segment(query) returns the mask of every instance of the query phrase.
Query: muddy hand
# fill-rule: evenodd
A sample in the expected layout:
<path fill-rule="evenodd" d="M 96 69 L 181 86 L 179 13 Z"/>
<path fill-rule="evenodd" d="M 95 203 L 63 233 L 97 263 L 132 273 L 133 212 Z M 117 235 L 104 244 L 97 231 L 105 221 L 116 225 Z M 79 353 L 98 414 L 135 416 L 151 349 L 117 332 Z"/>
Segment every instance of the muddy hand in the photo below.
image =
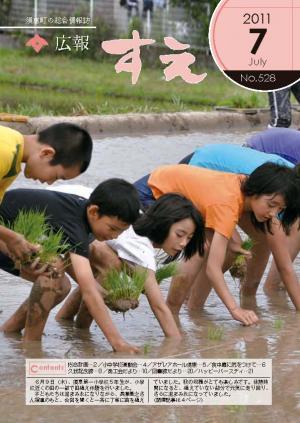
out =
<path fill-rule="evenodd" d="M 30 264 L 26 265 L 20 265 L 20 276 L 26 279 L 35 282 L 38 277 L 42 275 L 48 277 L 49 277 L 51 273 L 49 270 L 49 265 L 47 264 L 41 265 L 39 256 Z"/>
<path fill-rule="evenodd" d="M 13 235 L 6 243 L 7 248 L 9 252 L 10 257 L 15 261 L 25 261 L 29 259 L 32 255 L 39 251 L 40 247 L 39 245 L 34 245 L 28 242 L 22 235 L 15 233 L 13 233 Z"/>
<path fill-rule="evenodd" d="M 235 243 L 231 243 L 230 248 L 231 252 L 232 252 L 237 255 L 242 255 L 248 260 L 252 258 L 252 254 L 251 251 L 245 249 L 239 244 Z"/>
<path fill-rule="evenodd" d="M 243 309 L 239 307 L 234 308 L 236 309 L 230 310 L 231 314 L 234 319 L 239 321 L 245 325 L 246 326 L 250 326 L 250 325 L 258 323 L 259 320 L 256 314 L 251 310 Z"/>
<path fill-rule="evenodd" d="M 48 270 L 50 274 L 52 274 L 53 277 L 58 278 L 62 277 L 64 275 L 65 269 L 65 265 L 64 261 L 60 258 L 59 257 L 53 261 L 48 267 Z"/>
<path fill-rule="evenodd" d="M 117 352 L 122 352 L 132 354 L 137 354 L 141 353 L 141 350 L 139 348 L 124 341 L 121 341 L 113 346 L 114 351 Z"/>

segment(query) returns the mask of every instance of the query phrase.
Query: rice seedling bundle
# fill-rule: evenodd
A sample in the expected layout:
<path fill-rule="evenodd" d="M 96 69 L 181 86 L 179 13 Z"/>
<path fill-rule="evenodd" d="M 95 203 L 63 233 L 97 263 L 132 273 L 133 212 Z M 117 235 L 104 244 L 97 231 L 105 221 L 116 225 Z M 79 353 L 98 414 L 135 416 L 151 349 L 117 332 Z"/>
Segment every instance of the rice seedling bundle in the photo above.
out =
<path fill-rule="evenodd" d="M 63 239 L 63 231 L 61 230 L 55 232 L 46 221 L 45 212 L 30 210 L 29 211 L 21 210 L 14 221 L 10 224 L 6 226 L 10 229 L 24 236 L 27 241 L 33 244 L 40 244 L 40 249 L 25 261 L 20 264 L 29 264 L 38 258 L 41 265 L 48 264 L 49 266 L 49 271 L 53 270 L 51 266 L 57 259 L 61 255 L 66 253 L 69 249 L 69 245 Z M 55 272 L 51 275 L 55 277 Z"/>
<path fill-rule="evenodd" d="M 139 303 L 139 298 L 144 288 L 146 277 L 146 271 L 134 270 L 131 275 L 128 275 L 124 269 L 120 271 L 113 269 L 106 274 L 102 286 L 107 292 L 104 298 L 105 303 L 111 310 L 124 313 L 129 310 L 138 307 Z"/>
<path fill-rule="evenodd" d="M 125 267 L 120 271 L 114 269 L 110 270 L 106 275 L 103 281 L 102 286 L 107 292 L 104 298 L 105 303 L 111 310 L 124 313 L 129 310 L 137 308 L 139 304 L 139 298 L 142 293 L 144 293 L 144 288 L 147 272 L 146 270 L 133 270 L 129 275 L 126 271 Z M 169 263 L 156 271 L 156 279 L 159 284 L 164 279 L 168 278 L 176 274 L 177 267 L 175 263 Z"/>
<path fill-rule="evenodd" d="M 238 254 L 229 270 L 232 277 L 235 278 L 240 279 L 240 282 L 241 281 L 245 280 L 247 272 L 247 260 L 244 254 Z M 250 251 L 253 247 L 253 241 L 249 238 L 247 238 L 241 245 L 243 249 Z"/>

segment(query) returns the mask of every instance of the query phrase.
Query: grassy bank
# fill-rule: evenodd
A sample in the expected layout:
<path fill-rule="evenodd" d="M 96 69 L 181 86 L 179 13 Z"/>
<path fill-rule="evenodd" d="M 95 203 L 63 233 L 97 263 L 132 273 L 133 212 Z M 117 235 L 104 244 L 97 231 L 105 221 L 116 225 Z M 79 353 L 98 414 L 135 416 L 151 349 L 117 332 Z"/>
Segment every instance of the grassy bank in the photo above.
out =
<path fill-rule="evenodd" d="M 135 87 L 131 85 L 131 75 L 127 73 L 115 74 L 114 63 L 100 63 L 86 59 L 82 60 L 60 56 L 47 56 L 43 54 L 32 56 L 21 50 L 0 49 L 0 112 L 8 112 L 24 114 L 32 116 L 51 115 L 111 114 L 137 112 L 169 112 L 195 110 L 209 110 L 216 106 L 251 107 L 265 107 L 268 101 L 265 94 L 254 93 L 238 87 L 229 81 L 218 71 L 204 69 L 200 67 L 196 73 L 208 72 L 208 76 L 203 82 L 197 85 L 191 85 L 186 83 L 179 78 L 169 82 L 163 80 L 163 66 L 159 69 L 148 69 L 143 67 L 139 80 Z"/>

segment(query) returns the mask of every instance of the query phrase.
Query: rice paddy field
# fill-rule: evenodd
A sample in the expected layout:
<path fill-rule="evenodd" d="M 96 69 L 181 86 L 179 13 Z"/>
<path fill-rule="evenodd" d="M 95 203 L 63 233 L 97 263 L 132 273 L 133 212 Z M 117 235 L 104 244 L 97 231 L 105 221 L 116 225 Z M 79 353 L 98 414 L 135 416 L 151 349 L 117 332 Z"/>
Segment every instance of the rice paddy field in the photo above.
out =
<path fill-rule="evenodd" d="M 122 423 L 159 421 L 169 423 L 177 422 L 202 423 L 244 422 L 271 423 L 277 422 L 296 423 L 300 418 L 300 379 L 299 375 L 300 355 L 300 313 L 296 313 L 292 304 L 283 291 L 267 297 L 260 286 L 256 299 L 243 304 L 244 307 L 252 307 L 261 319 L 256 327 L 244 327 L 232 319 L 219 299 L 212 293 L 203 311 L 191 313 L 183 306 L 179 318 L 184 340 L 176 343 L 166 340 L 144 297 L 137 309 L 126 313 L 125 321 L 121 314 L 112 313 L 113 319 L 124 337 L 129 342 L 140 346 L 148 358 L 269 358 L 273 360 L 273 406 L 267 406 L 84 406 L 59 406 L 25 406 L 25 358 L 115 358 L 124 356 L 113 354 L 101 331 L 93 324 L 90 331 L 75 329 L 71 323 L 57 323 L 54 319 L 56 309 L 51 314 L 41 343 L 33 342 L 23 347 L 20 335 L 7 336 L 0 333 L 0 400 L 1 422 L 70 422 L 84 420 L 90 423 L 99 422 Z M 86 173 L 70 183 L 94 187 L 103 180 L 110 177 L 123 177 L 132 182 L 150 171 L 157 165 L 175 163 L 202 144 L 220 142 L 243 143 L 249 134 L 210 133 L 171 136 L 158 136 L 131 138 L 126 137 L 110 139 L 95 140 L 93 162 Z M 0 271 L 0 318 L 2 322 L 13 312 L 29 293 L 31 284 Z M 44 188 L 41 184 L 31 182 L 19 176 L 13 187 L 27 187 Z M 226 278 L 232 292 L 238 297 L 238 284 L 226 273 Z M 167 294 L 169 282 L 165 280 L 161 286 L 163 293 Z M 299 260 L 294 264 L 300 276 Z"/>

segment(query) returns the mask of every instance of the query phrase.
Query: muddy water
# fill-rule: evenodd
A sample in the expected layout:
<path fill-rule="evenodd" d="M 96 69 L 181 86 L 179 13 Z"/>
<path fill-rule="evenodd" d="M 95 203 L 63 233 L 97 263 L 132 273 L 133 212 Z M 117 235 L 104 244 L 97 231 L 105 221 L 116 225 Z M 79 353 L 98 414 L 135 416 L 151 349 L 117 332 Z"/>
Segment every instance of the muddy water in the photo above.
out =
<path fill-rule="evenodd" d="M 5 336 L 0 333 L 0 421 L 7 422 L 67 422 L 76 421 L 84 418 L 87 422 L 148 422 L 152 421 L 173 422 L 273 422 L 277 421 L 296 422 L 300 421 L 300 338 L 299 334 L 300 322 L 300 314 L 295 312 L 293 306 L 284 293 L 267 297 L 260 288 L 255 304 L 247 304 L 260 315 L 260 324 L 252 328 L 244 328 L 236 322 L 232 321 L 227 311 L 214 294 L 210 296 L 204 311 L 190 315 L 184 307 L 179 315 L 184 338 L 180 345 L 166 341 L 144 298 L 139 308 L 127 315 L 125 321 L 121 315 L 112 314 L 119 329 L 128 341 L 141 346 L 147 344 L 150 349 L 147 357 L 210 358 L 273 358 L 273 405 L 240 407 L 210 406 L 173 407 L 168 406 L 146 407 L 75 407 L 24 407 L 24 358 L 72 358 L 113 357 L 108 344 L 99 330 L 94 324 L 90 332 L 74 329 L 71 324 L 58 324 L 54 319 L 55 312 L 52 313 L 46 327 L 42 344 L 36 343 L 23 347 L 20 336 Z M 194 134 L 189 136 L 165 137 L 128 138 L 105 140 L 95 143 L 95 152 L 93 162 L 88 172 L 73 182 L 92 187 L 107 177 L 124 177 L 132 181 L 144 175 L 157 165 L 175 162 L 191 152 L 198 145 L 210 142 L 229 142 L 242 143 L 246 137 L 236 134 Z M 0 322 L 4 321 L 28 295 L 31 287 L 29 283 L 1 272 L 0 297 Z M 208 329 L 214 326 L 223 328 L 223 337 L 217 341 L 209 340 Z M 42 187 L 19 177 L 14 186 Z M 229 276 L 228 281 L 233 292 L 238 296 L 238 288 Z M 166 296 L 169 283 L 164 283 L 161 288 Z M 281 329 L 278 324 L 279 318 L 281 323 Z M 300 270 L 298 262 L 295 267 Z"/>

